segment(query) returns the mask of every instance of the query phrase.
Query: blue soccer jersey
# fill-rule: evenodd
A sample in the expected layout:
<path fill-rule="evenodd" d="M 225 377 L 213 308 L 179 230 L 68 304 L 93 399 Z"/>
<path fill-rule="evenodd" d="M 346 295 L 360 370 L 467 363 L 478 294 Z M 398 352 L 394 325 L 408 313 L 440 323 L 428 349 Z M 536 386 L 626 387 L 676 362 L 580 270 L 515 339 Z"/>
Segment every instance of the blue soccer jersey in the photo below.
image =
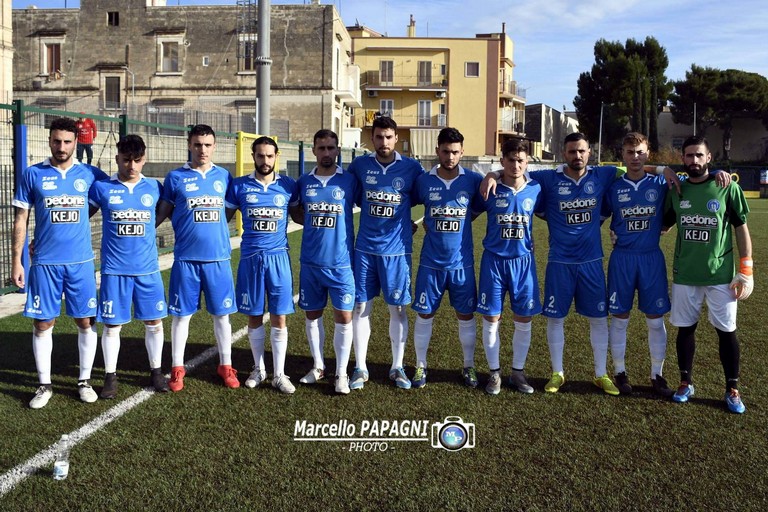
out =
<path fill-rule="evenodd" d="M 304 208 L 304 226 L 302 236 L 302 248 L 300 259 L 302 265 L 324 268 L 351 267 L 354 241 L 353 207 L 359 194 L 358 182 L 354 176 L 338 167 L 335 175 L 328 177 L 316 177 L 314 168 L 310 173 L 302 175 L 298 181 L 300 200 Z"/>
<path fill-rule="evenodd" d="M 90 205 L 101 209 L 103 221 L 103 232 L 101 248 L 101 274 L 126 275 L 142 275 L 158 272 L 159 268 L 155 229 L 156 207 L 161 195 L 162 185 L 156 180 L 143 177 L 136 183 L 122 183 L 115 174 L 111 179 L 94 183 L 89 192 Z"/>
<path fill-rule="evenodd" d="M 418 161 L 395 153 L 395 160 L 385 167 L 376 160 L 376 153 L 371 153 L 357 158 L 349 165 L 348 172 L 357 177 L 362 190 L 360 223 L 358 231 L 356 250 L 376 255 L 395 255 L 410 254 L 412 250 L 412 236 L 410 211 L 412 204 L 412 193 L 417 177 L 423 174 L 424 170 Z"/>
<path fill-rule="evenodd" d="M 287 229 L 288 221 L 288 206 L 298 204 L 298 186 L 295 180 L 287 176 L 275 174 L 275 180 L 268 185 L 258 181 L 253 174 L 235 178 L 226 195 L 226 207 L 230 209 L 240 209 L 243 227 L 241 253 L 243 258 L 248 258 L 257 253 L 288 249 Z"/>
<path fill-rule="evenodd" d="M 609 191 L 606 195 L 603 210 L 606 215 L 612 215 L 611 227 L 617 238 L 615 249 L 645 252 L 658 249 L 662 225 L 664 203 L 668 187 L 663 176 L 646 175 L 638 181 L 632 181 L 625 175 L 618 179 L 610 186 Z"/>
<path fill-rule="evenodd" d="M 549 262 L 570 263 L 582 263 L 603 258 L 600 228 L 603 198 L 608 188 L 616 178 L 617 172 L 616 166 L 588 167 L 586 173 L 577 181 L 567 176 L 561 169 L 536 171 L 531 173 L 531 177 L 540 183 L 542 194 L 538 213 L 543 213 L 548 224 L 550 245 Z"/>
<path fill-rule="evenodd" d="M 488 213 L 486 232 L 483 244 L 485 250 L 504 258 L 515 258 L 533 253 L 533 246 L 532 227 L 534 214 L 540 199 L 541 186 L 535 181 L 529 180 L 518 190 L 507 186 L 499 181 L 494 195 L 490 195 L 487 200 L 481 200 L 482 210 Z"/>
<path fill-rule="evenodd" d="M 176 260 L 197 261 L 216 261 L 229 260 L 231 251 L 225 210 L 225 194 L 232 179 L 227 169 L 214 165 L 204 172 L 193 169 L 186 163 L 183 167 L 170 171 L 165 180 L 161 199 L 173 205 L 172 223 L 175 235 L 174 256 Z"/>
<path fill-rule="evenodd" d="M 93 260 L 94 256 L 91 243 L 91 233 L 89 217 L 88 192 L 93 182 L 109 178 L 104 172 L 97 168 L 77 161 L 66 170 L 61 170 L 51 165 L 50 160 L 46 160 L 24 170 L 19 181 L 13 201 L 14 206 L 27 210 L 34 209 L 35 215 L 35 223 L 34 236 L 35 248 L 31 264 L 52 265 L 78 263 Z"/>
<path fill-rule="evenodd" d="M 426 228 L 426 232 L 420 258 L 420 264 L 427 267 L 440 270 L 464 268 L 474 266 L 474 255 L 471 223 L 473 210 L 477 207 L 479 195 L 478 191 L 482 176 L 459 167 L 458 177 L 446 182 L 437 175 L 437 167 L 417 178 L 413 202 L 425 205 L 424 221 Z"/>

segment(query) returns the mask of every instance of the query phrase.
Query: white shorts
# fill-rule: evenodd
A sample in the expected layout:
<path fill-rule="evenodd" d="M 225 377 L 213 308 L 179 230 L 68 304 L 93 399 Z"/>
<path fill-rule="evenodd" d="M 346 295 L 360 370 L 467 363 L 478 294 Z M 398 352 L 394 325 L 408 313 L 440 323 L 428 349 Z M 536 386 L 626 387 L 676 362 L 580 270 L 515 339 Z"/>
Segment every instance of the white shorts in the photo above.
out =
<path fill-rule="evenodd" d="M 678 327 L 689 327 L 699 321 L 702 305 L 705 298 L 707 303 L 709 322 L 716 328 L 725 332 L 732 332 L 736 330 L 737 303 L 729 284 L 706 286 L 700 286 L 682 285 L 673 283 L 671 291 L 671 311 L 669 320 L 672 325 Z"/>

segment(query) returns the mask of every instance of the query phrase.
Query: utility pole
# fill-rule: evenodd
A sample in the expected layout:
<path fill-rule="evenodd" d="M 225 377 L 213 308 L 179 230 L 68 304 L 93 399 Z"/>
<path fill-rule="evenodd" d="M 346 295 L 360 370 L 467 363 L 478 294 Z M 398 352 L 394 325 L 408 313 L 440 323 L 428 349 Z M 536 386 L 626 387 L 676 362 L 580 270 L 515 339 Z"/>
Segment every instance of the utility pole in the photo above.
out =
<path fill-rule="evenodd" d="M 256 63 L 257 67 L 257 84 L 256 99 L 257 121 L 257 132 L 262 135 L 270 135 L 270 102 L 271 68 L 272 61 L 270 57 L 271 5 L 270 0 L 258 0 L 258 30 L 257 53 Z"/>

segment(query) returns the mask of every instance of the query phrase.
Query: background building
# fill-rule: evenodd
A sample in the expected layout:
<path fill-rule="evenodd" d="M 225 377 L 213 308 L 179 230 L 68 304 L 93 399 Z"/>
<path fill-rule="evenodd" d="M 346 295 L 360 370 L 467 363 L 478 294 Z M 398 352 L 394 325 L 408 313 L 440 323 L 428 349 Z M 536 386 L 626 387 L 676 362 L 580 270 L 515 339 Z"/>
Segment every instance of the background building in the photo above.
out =
<path fill-rule="evenodd" d="M 13 58 L 12 17 L 11 0 L 0 0 L 0 103 L 10 103 L 12 100 L 12 82 Z"/>

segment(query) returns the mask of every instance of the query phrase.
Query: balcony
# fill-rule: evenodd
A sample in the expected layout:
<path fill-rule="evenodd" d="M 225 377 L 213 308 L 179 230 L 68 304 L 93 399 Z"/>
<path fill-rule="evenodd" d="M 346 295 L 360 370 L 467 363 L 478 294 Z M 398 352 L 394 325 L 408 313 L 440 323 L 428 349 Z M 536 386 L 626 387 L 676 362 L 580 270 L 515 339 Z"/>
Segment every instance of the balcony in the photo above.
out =
<path fill-rule="evenodd" d="M 500 121 L 499 127 L 499 131 L 505 133 L 524 134 L 525 118 L 525 111 L 522 110 L 505 109 L 500 111 L 499 117 Z"/>
<path fill-rule="evenodd" d="M 430 116 L 408 115 L 402 115 L 397 112 L 388 112 L 382 113 L 394 118 L 399 127 L 444 128 L 447 124 L 447 116 L 444 114 L 438 114 Z M 352 119 L 352 127 L 362 128 L 372 126 L 375 115 L 378 111 L 370 109 L 363 110 L 357 109 L 355 115 Z"/>
<path fill-rule="evenodd" d="M 518 86 L 517 82 L 514 80 L 506 80 L 502 78 L 500 81 L 500 96 L 504 98 L 516 100 L 520 102 L 525 103 L 526 97 L 526 90 L 523 88 Z"/>
<path fill-rule="evenodd" d="M 362 107 L 360 85 L 360 70 L 359 66 L 349 64 L 346 68 L 347 72 L 339 75 L 337 80 L 335 94 L 340 102 L 351 107 Z"/>
<path fill-rule="evenodd" d="M 361 87 L 367 90 L 413 90 L 417 91 L 432 90 L 436 92 L 445 92 L 448 88 L 448 80 L 440 76 L 436 76 L 413 74 L 404 74 L 395 72 L 382 75 L 379 71 L 367 71 L 363 73 Z"/>

